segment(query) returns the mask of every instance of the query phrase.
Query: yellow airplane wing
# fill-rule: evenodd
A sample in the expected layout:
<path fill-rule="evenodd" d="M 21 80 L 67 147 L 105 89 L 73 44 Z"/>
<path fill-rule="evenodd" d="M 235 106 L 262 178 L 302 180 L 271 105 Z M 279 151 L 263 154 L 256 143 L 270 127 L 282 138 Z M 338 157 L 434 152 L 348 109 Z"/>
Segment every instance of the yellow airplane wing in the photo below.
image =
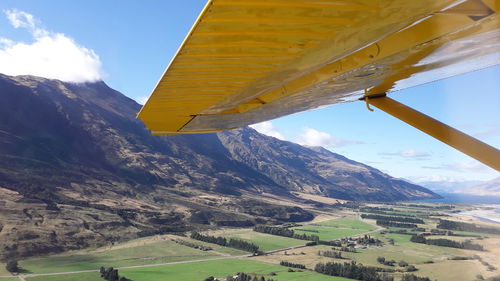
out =
<path fill-rule="evenodd" d="M 500 64 L 500 39 L 499 0 L 345 0 L 211 0 L 205 7 L 138 116 L 154 134 L 178 134 L 211 132 L 235 128 L 326 105 L 363 99 L 371 105 L 382 107 L 376 97 L 383 97 L 390 92 L 494 65 Z M 493 152 L 500 159 L 497 149 L 490 147 L 486 154 Z M 500 160 L 493 160 L 493 165 L 500 169 Z M 396 116 L 395 112 L 381 108 Z M 432 123 L 424 122 L 427 127 Z"/>

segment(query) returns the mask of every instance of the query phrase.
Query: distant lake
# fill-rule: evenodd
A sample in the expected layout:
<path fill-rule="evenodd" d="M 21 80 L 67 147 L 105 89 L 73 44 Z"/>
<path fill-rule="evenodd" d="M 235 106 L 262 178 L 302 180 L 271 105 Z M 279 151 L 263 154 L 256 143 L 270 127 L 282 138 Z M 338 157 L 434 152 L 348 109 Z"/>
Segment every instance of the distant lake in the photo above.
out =
<path fill-rule="evenodd" d="M 464 194 L 453 193 L 436 192 L 444 198 L 440 199 L 436 199 L 416 200 L 412 202 L 440 203 L 446 203 L 467 204 L 496 204 L 500 205 L 500 197 L 490 196 L 483 196 Z"/>

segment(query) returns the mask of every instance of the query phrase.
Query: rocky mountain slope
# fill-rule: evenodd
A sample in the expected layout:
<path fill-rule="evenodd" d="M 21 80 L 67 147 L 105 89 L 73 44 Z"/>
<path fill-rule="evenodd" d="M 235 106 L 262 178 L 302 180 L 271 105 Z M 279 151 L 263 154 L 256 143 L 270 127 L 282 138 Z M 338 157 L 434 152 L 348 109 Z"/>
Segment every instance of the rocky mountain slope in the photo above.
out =
<path fill-rule="evenodd" d="M 0 75 L 0 204 L 0 241 L 7 241 L 0 246 L 0 255 L 7 257 L 37 254 L 108 243 L 118 240 L 159 233 L 181 231 L 195 227 L 206 227 L 210 225 L 250 225 L 267 222 L 302 221 L 311 219 L 312 215 L 303 209 L 315 203 L 295 197 L 292 191 L 324 195 L 346 199 L 372 200 L 402 200 L 437 196 L 428 190 L 393 178 L 377 170 L 320 148 L 308 148 L 262 135 L 249 128 L 216 134 L 168 136 L 152 136 L 135 116 L 141 106 L 103 83 L 75 84 L 29 76 L 12 77 Z"/>
<path fill-rule="evenodd" d="M 275 182 L 288 190 L 321 195 L 329 197 L 351 200 L 378 201 L 385 201 L 404 200 L 429 197 L 434 195 L 427 189 L 387 175 L 378 170 L 358 162 L 353 161 L 345 157 L 320 147 L 306 147 L 260 134 L 252 129 L 245 128 L 243 129 L 219 133 L 219 138 L 234 159 L 269 177 Z"/>

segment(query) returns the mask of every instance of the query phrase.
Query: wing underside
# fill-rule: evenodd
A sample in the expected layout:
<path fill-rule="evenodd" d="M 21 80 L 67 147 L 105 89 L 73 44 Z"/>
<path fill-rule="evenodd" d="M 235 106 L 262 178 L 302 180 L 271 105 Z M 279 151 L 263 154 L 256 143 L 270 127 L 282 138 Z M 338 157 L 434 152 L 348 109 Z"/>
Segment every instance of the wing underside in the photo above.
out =
<path fill-rule="evenodd" d="M 154 134 L 169 134 L 211 132 L 239 127 L 322 106 L 356 100 L 361 97 L 386 93 L 498 64 L 500 60 L 500 24 L 498 13 L 500 0 L 473 0 L 465 1 L 443 0 L 354 0 L 350 1 L 304 0 L 230 0 L 211 0 L 205 7 L 138 116 Z"/>

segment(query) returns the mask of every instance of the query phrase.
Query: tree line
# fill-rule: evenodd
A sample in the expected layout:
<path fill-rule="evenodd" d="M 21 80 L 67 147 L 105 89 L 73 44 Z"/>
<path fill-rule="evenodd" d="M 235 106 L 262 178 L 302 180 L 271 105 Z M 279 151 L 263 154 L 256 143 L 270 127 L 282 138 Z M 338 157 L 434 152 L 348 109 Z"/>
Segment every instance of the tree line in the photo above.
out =
<path fill-rule="evenodd" d="M 388 260 L 384 258 L 386 257 L 382 257 L 380 256 L 378 257 L 377 258 L 377 262 L 384 265 L 389 266 L 393 266 L 397 263 L 396 262 L 395 260 Z"/>
<path fill-rule="evenodd" d="M 321 256 L 333 258 L 342 259 L 347 259 L 343 257 L 342 256 L 342 252 L 340 251 L 333 251 L 328 250 L 324 251 L 318 251 L 318 255 Z"/>
<path fill-rule="evenodd" d="M 298 234 L 294 232 L 294 230 L 284 227 L 269 226 L 261 225 L 257 225 L 259 226 L 255 226 L 253 230 L 257 232 L 265 233 L 273 235 L 288 237 L 303 240 L 315 241 L 318 242 L 319 240 L 319 236 L 317 235 Z"/>
<path fill-rule="evenodd" d="M 18 261 L 14 260 L 9 260 L 6 264 L 6 266 L 5 267 L 8 272 L 12 273 L 16 273 L 20 271 L 20 269 L 18 265 Z"/>
<path fill-rule="evenodd" d="M 392 227 L 411 228 L 417 228 L 417 225 L 415 224 L 404 223 L 391 221 L 385 220 L 376 220 L 376 224 L 382 226 L 388 227 Z"/>
<path fill-rule="evenodd" d="M 296 228 L 296 230 L 305 232 L 320 233 L 318 232 L 320 231 L 316 230 L 302 229 Z"/>
<path fill-rule="evenodd" d="M 429 245 L 433 245 L 447 247 L 465 249 L 481 251 L 484 251 L 484 247 L 480 245 L 477 244 L 473 244 L 470 240 L 467 240 L 463 242 L 455 241 L 447 239 L 442 238 L 438 239 L 427 239 L 422 235 L 412 235 L 412 236 L 409 241 L 416 243 L 420 243 Z"/>
<path fill-rule="evenodd" d="M 380 220 L 391 221 L 407 223 L 421 224 L 425 224 L 423 220 L 419 218 L 409 217 L 387 216 L 378 215 L 374 214 L 361 214 L 361 218 L 371 219 Z"/>
<path fill-rule="evenodd" d="M 207 235 L 202 234 L 197 232 L 192 232 L 190 238 L 201 241 L 215 244 L 226 247 L 229 247 L 249 252 L 255 253 L 259 253 L 259 246 L 253 243 L 238 239 L 230 238 L 229 241 L 224 237 Z"/>
<path fill-rule="evenodd" d="M 437 228 L 444 229 L 462 231 L 475 232 L 479 233 L 494 234 L 500 234 L 500 228 L 484 227 L 471 223 L 460 222 L 440 219 L 438 223 Z"/>
<path fill-rule="evenodd" d="M 192 232 L 190 236 L 193 239 L 209 243 L 216 244 L 222 246 L 226 246 L 227 244 L 227 240 L 225 237 L 206 235 L 196 232 Z"/>
<path fill-rule="evenodd" d="M 402 277 L 401 281 L 431 281 L 431 279 L 427 277 L 420 277 L 413 274 L 404 274 Z"/>
<path fill-rule="evenodd" d="M 315 267 L 315 271 L 319 273 L 332 276 L 336 276 L 349 278 L 357 280 L 366 281 L 392 281 L 395 279 L 393 277 L 385 273 L 378 273 L 376 268 L 372 267 L 364 266 L 353 261 L 354 262 L 348 263 L 335 263 L 337 262 L 318 263 Z"/>
<path fill-rule="evenodd" d="M 178 244 L 186 246 L 191 248 L 198 249 L 204 251 L 209 251 L 214 249 L 211 247 L 206 246 L 193 243 L 191 243 L 191 242 L 179 239 L 174 239 L 173 241 Z"/>
<path fill-rule="evenodd" d="M 430 205 L 412 204 L 406 204 L 403 206 L 419 208 L 434 209 L 446 210 L 450 210 L 456 207 L 452 205 Z"/>
<path fill-rule="evenodd" d="M 281 261 L 280 264 L 282 266 L 291 267 L 293 268 L 306 269 L 306 266 L 302 264 L 294 263 L 286 261 Z"/>
<path fill-rule="evenodd" d="M 119 276 L 118 271 L 119 270 L 112 268 L 114 267 L 109 267 L 107 268 L 101 267 L 99 273 L 100 271 L 100 275 L 104 280 L 111 281 L 132 281 L 132 280 L 122 276 L 122 277 Z"/>
<path fill-rule="evenodd" d="M 362 207 L 361 206 L 360 211 L 365 212 L 384 211 L 394 211 L 396 210 L 392 208 L 376 207 L 370 207 L 366 206 L 368 207 Z"/>

